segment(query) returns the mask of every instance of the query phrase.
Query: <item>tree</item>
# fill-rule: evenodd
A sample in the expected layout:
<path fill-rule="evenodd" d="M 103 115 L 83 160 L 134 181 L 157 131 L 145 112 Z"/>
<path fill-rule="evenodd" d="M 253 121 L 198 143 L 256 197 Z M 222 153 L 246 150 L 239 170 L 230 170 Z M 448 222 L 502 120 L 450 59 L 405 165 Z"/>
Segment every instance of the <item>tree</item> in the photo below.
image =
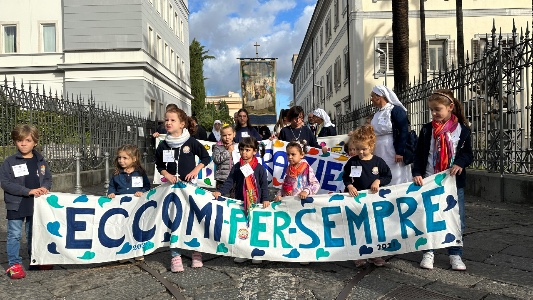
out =
<path fill-rule="evenodd" d="M 394 80 L 394 88 L 397 93 L 400 92 L 408 87 L 409 73 L 409 37 L 408 0 L 394 0 L 392 3 L 392 10 L 393 18 L 392 22 L 393 42 L 393 58 Z"/>
<path fill-rule="evenodd" d="M 191 88 L 191 93 L 194 98 L 191 104 L 192 115 L 197 115 L 205 106 L 205 99 L 206 95 L 204 82 L 206 78 L 204 77 L 203 72 L 203 68 L 204 60 L 209 59 L 214 59 L 215 57 L 207 54 L 210 50 L 204 50 L 204 46 L 202 46 L 195 38 L 191 43 L 189 48 L 190 54 L 190 66 Z"/>

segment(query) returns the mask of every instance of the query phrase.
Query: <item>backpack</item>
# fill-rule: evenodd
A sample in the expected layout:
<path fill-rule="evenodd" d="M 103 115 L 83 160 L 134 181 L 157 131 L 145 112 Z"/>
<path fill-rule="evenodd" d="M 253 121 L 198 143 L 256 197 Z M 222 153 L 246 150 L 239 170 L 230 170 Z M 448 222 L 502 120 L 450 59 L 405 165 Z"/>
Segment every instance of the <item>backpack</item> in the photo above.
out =
<path fill-rule="evenodd" d="M 415 154 L 418 138 L 416 132 L 412 129 L 408 134 L 404 152 L 403 161 L 405 165 L 408 165 L 414 162 Z"/>

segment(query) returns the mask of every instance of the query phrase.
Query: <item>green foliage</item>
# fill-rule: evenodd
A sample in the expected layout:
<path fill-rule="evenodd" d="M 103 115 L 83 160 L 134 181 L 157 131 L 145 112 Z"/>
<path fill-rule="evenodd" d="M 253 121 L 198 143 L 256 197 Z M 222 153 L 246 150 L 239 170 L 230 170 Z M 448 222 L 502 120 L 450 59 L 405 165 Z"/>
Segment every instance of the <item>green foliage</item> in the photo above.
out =
<path fill-rule="evenodd" d="M 197 116 L 198 121 L 209 133 L 214 125 L 213 124 L 215 120 L 220 120 L 224 124 L 233 124 L 233 117 L 229 115 L 229 109 L 225 101 L 222 101 L 218 108 L 212 103 L 208 103 L 204 108 L 198 111 Z"/>
<path fill-rule="evenodd" d="M 200 120 L 199 115 L 200 111 L 205 108 L 205 99 L 206 95 L 204 82 L 206 78 L 204 78 L 203 71 L 203 64 L 204 60 L 209 59 L 215 59 L 215 57 L 207 54 L 210 50 L 204 50 L 204 46 L 202 46 L 195 38 L 191 43 L 189 48 L 190 54 L 190 66 L 191 88 L 191 93 L 194 98 L 191 103 L 192 109 L 192 115 L 196 115 Z"/>

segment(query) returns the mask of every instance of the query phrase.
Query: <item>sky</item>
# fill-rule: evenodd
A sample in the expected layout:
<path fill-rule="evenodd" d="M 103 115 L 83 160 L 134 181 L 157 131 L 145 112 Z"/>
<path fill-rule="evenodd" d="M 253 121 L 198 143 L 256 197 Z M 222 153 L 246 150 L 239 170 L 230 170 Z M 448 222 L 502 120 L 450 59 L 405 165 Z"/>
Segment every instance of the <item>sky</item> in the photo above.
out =
<path fill-rule="evenodd" d="M 258 49 L 259 57 L 277 58 L 277 98 L 276 109 L 288 108 L 288 104 L 293 98 L 293 88 L 289 81 L 292 70 L 292 55 L 298 53 L 306 33 L 312 15 L 317 0 L 194 0 L 189 0 L 190 17 L 189 22 L 190 42 L 195 38 L 204 46 L 204 50 L 209 50 L 208 55 L 214 55 L 216 59 L 204 61 L 204 77 L 208 78 L 205 82 L 207 96 L 216 95 L 227 95 L 229 91 L 240 93 L 239 62 L 238 58 L 245 57 L 250 58 L 256 56 L 256 49 L 253 45 L 257 42 L 260 46 Z"/>

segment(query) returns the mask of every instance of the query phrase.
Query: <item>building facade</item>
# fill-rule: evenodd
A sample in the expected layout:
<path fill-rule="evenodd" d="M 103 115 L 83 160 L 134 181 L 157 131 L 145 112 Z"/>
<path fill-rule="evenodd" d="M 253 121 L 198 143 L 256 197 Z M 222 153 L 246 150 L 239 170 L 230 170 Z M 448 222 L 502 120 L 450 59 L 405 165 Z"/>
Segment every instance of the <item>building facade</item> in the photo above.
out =
<path fill-rule="evenodd" d="M 318 0 L 299 53 L 293 57 L 293 70 L 290 81 L 293 85 L 294 105 L 302 106 L 307 113 L 318 107 L 324 108 L 334 121 L 337 116 L 353 110 L 358 105 L 368 101 L 371 90 L 374 85 L 386 85 L 392 89 L 394 82 L 392 24 L 392 0 Z M 521 0 L 495 1 L 463 0 L 463 11 L 465 56 L 471 58 L 480 55 L 487 42 L 490 42 L 490 32 L 494 21 L 502 30 L 502 35 L 510 37 L 514 20 L 516 24 L 524 24 L 531 21 L 531 4 Z M 457 53 L 456 48 L 457 34 L 455 1 L 437 0 L 426 0 L 425 7 L 428 81 L 442 71 L 457 65 Z M 421 56 L 420 12 L 419 1 L 409 1 L 409 35 L 410 39 L 409 72 L 410 78 L 421 78 Z"/>
<path fill-rule="evenodd" d="M 232 116 L 240 109 L 243 107 L 242 100 L 242 99 L 239 93 L 235 92 L 229 91 L 227 95 L 222 95 L 206 96 L 205 101 L 206 104 L 211 103 L 218 107 L 221 102 L 225 101 L 228 107 L 229 111 L 229 115 Z"/>
<path fill-rule="evenodd" d="M 174 103 L 190 114 L 191 96 L 189 59 L 188 0 L 118 0 L 114 1 L 44 0 L 37 1 L 25 0 L 16 1 L 0 0 L 0 73 L 24 81 L 25 86 L 31 85 L 60 93 L 86 96 L 92 94 L 96 102 L 115 107 L 136 112 L 153 120 L 162 119 L 166 104 Z"/>

